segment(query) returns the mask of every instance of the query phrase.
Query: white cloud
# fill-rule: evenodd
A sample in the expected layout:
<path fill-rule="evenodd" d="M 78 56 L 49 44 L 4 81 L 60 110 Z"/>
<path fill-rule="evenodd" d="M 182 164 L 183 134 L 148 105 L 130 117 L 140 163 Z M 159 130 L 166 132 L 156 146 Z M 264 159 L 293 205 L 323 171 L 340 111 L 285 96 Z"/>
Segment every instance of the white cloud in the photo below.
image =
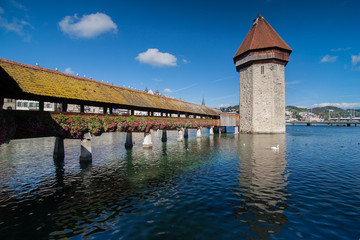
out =
<path fill-rule="evenodd" d="M 286 87 L 287 86 L 290 85 L 294 85 L 302 83 L 301 82 L 297 80 L 293 80 L 295 81 L 289 81 L 285 82 Z"/>
<path fill-rule="evenodd" d="M 349 47 L 347 48 L 340 48 L 332 49 L 329 51 L 336 52 L 343 51 L 347 51 L 351 49 Z"/>
<path fill-rule="evenodd" d="M 358 65 L 356 64 L 360 62 L 360 53 L 357 55 L 353 55 L 351 56 L 352 64 L 353 66 Z"/>
<path fill-rule="evenodd" d="M 80 18 L 76 14 L 73 16 L 66 16 L 58 23 L 62 31 L 67 34 L 73 37 L 82 38 L 92 38 L 108 32 L 117 33 L 117 26 L 108 15 L 101 13 L 95 13 L 88 15 L 84 15 Z"/>
<path fill-rule="evenodd" d="M 0 16 L 0 28 L 3 28 L 7 30 L 7 31 L 11 31 L 16 33 L 20 36 L 22 36 L 26 35 L 26 31 L 25 28 L 28 27 L 32 28 L 32 26 L 27 22 L 23 20 L 20 20 L 16 18 L 13 18 L 11 22 L 7 20 L 7 19 Z"/>
<path fill-rule="evenodd" d="M 322 103 L 318 104 L 315 104 L 311 106 L 308 107 L 310 108 L 321 107 L 332 106 L 341 108 L 346 109 L 359 109 L 360 107 L 360 103 Z"/>
<path fill-rule="evenodd" d="M 221 104 L 217 106 L 215 107 L 217 108 L 225 108 L 230 107 L 230 104 Z"/>
<path fill-rule="evenodd" d="M 144 63 L 149 64 L 156 67 L 171 66 L 176 66 L 177 64 L 177 58 L 173 55 L 169 53 L 165 53 L 159 52 L 159 50 L 155 48 L 151 49 L 148 49 L 146 52 L 140 53 L 138 55 L 135 59 L 139 61 L 140 63 Z"/>
<path fill-rule="evenodd" d="M 172 93 L 172 90 L 168 88 L 165 88 L 163 91 L 166 93 Z"/>
<path fill-rule="evenodd" d="M 64 72 L 68 74 L 69 74 L 73 75 L 74 73 L 74 71 L 69 67 L 67 68 L 66 68 Z"/>
<path fill-rule="evenodd" d="M 23 5 L 14 0 L 10 0 L 10 1 L 13 5 L 14 6 L 18 8 L 23 10 L 27 10 Z"/>
<path fill-rule="evenodd" d="M 336 56 L 329 55 L 325 55 L 321 60 L 321 63 L 334 62 L 336 61 L 338 57 Z"/>
<path fill-rule="evenodd" d="M 193 84 L 192 84 L 188 86 L 172 91 L 175 92 L 173 93 L 185 90 L 193 87 L 197 85 L 197 83 Z"/>

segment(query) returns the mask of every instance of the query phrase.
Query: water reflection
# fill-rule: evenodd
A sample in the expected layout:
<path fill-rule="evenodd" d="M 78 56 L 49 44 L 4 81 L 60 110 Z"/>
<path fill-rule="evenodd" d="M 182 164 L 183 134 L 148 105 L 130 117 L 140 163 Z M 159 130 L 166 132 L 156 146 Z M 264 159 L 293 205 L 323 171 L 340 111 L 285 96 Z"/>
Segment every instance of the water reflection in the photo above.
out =
<path fill-rule="evenodd" d="M 240 231 L 239 234 L 250 239 L 268 239 L 271 233 L 280 233 L 280 227 L 285 225 L 288 221 L 283 211 L 287 208 L 286 201 L 288 195 L 286 191 L 287 180 L 285 152 L 286 153 L 285 134 L 265 134 L 252 135 L 242 134 L 239 143 L 241 150 L 241 155 L 239 163 L 240 167 L 238 179 L 240 187 L 235 192 L 239 200 L 236 205 L 234 216 L 237 220 L 247 225 L 249 229 Z M 269 148 L 278 144 L 280 145 L 279 151 L 273 151 Z"/>

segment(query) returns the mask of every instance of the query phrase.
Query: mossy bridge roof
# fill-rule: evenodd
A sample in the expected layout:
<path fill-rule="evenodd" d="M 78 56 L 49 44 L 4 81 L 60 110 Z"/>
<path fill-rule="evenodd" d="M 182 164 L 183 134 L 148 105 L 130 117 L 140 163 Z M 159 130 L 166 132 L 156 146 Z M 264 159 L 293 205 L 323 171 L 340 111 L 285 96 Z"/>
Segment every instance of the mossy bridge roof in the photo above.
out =
<path fill-rule="evenodd" d="M 159 95 L 154 95 L 141 91 L 113 85 L 82 77 L 75 76 L 52 70 L 36 66 L 32 66 L 0 58 L 0 73 L 1 87 L 0 92 L 3 97 L 8 98 L 12 98 L 65 103 L 81 104 L 93 106 L 105 106 L 115 108 L 133 109 L 147 111 L 162 111 L 166 112 L 198 114 L 198 115 L 219 116 L 220 110 L 201 105 Z"/>

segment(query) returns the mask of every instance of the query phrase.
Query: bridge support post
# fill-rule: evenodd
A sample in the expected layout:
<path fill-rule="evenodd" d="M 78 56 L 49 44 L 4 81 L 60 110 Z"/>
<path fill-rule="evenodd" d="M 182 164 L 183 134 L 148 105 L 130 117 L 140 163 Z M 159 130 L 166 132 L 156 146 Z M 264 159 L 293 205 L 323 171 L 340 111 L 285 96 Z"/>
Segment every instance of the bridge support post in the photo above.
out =
<path fill-rule="evenodd" d="M 56 137 L 55 142 L 53 156 L 54 160 L 59 161 L 63 161 L 65 156 L 64 145 L 64 139 L 59 137 Z"/>
<path fill-rule="evenodd" d="M 161 141 L 163 142 L 167 142 L 167 133 L 165 129 L 163 130 L 162 131 L 162 136 Z"/>
<path fill-rule="evenodd" d="M 125 146 L 126 149 L 132 149 L 133 147 L 132 136 L 132 132 L 127 132 Z"/>
<path fill-rule="evenodd" d="M 91 137 L 89 133 L 86 133 L 84 137 L 85 138 L 81 140 L 81 149 L 80 158 L 80 162 L 91 162 L 92 160 L 92 152 L 91 141 Z"/>
<path fill-rule="evenodd" d="M 184 138 L 187 139 L 188 139 L 188 128 L 185 128 L 184 131 Z"/>
<path fill-rule="evenodd" d="M 178 130 L 178 136 L 177 141 L 179 142 L 183 142 L 184 138 L 183 137 L 183 129 L 181 128 L 179 129 Z"/>
<path fill-rule="evenodd" d="M 201 135 L 201 127 L 197 129 L 196 137 L 199 138 L 203 137 Z"/>
<path fill-rule="evenodd" d="M 145 132 L 144 135 L 143 148 L 152 148 L 151 132 Z"/>
<path fill-rule="evenodd" d="M 239 132 L 239 128 L 240 127 L 236 126 L 234 128 L 234 134 L 238 134 Z"/>
<path fill-rule="evenodd" d="M 214 135 L 214 129 L 213 131 L 214 127 L 210 127 L 209 130 L 209 134 L 210 136 Z"/>
<path fill-rule="evenodd" d="M 352 125 L 349 123 L 347 123 L 347 127 L 350 127 Z"/>
<path fill-rule="evenodd" d="M 307 126 L 311 126 L 311 123 L 307 123 Z"/>

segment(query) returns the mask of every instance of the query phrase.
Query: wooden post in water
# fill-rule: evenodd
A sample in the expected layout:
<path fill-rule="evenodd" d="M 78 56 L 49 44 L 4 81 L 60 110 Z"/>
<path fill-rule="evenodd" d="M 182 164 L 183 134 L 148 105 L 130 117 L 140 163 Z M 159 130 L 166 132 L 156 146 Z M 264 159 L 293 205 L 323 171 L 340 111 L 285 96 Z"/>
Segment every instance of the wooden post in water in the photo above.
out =
<path fill-rule="evenodd" d="M 234 134 L 238 134 L 239 132 L 239 128 L 240 127 L 236 126 L 234 128 Z"/>
<path fill-rule="evenodd" d="M 184 129 L 180 128 L 178 130 L 178 136 L 177 141 L 179 142 L 183 142 L 184 138 L 183 137 L 183 130 Z"/>
<path fill-rule="evenodd" d="M 81 141 L 81 147 L 80 162 L 91 162 L 92 160 L 92 152 L 91 141 L 91 137 L 90 133 L 86 133 Z"/>
<path fill-rule="evenodd" d="M 59 161 L 63 161 L 65 156 L 64 145 L 64 139 L 59 137 L 56 137 L 55 142 L 53 156 L 54 160 Z"/>
<path fill-rule="evenodd" d="M 185 128 L 184 131 L 184 138 L 187 139 L 188 137 L 188 128 Z"/>
<path fill-rule="evenodd" d="M 167 133 L 165 129 L 163 130 L 162 131 L 162 136 L 161 141 L 163 142 L 167 142 Z"/>
<path fill-rule="evenodd" d="M 152 148 L 152 145 L 151 132 L 145 132 L 144 135 L 143 148 Z"/>
<path fill-rule="evenodd" d="M 201 132 L 201 128 L 200 126 L 197 130 L 196 136 L 197 138 L 201 138 L 202 137 Z"/>
<path fill-rule="evenodd" d="M 209 134 L 210 136 L 214 135 L 214 131 L 213 130 L 214 127 L 211 126 L 209 129 Z"/>
<path fill-rule="evenodd" d="M 132 149 L 133 147 L 132 136 L 132 132 L 127 132 L 125 146 L 126 149 Z"/>

